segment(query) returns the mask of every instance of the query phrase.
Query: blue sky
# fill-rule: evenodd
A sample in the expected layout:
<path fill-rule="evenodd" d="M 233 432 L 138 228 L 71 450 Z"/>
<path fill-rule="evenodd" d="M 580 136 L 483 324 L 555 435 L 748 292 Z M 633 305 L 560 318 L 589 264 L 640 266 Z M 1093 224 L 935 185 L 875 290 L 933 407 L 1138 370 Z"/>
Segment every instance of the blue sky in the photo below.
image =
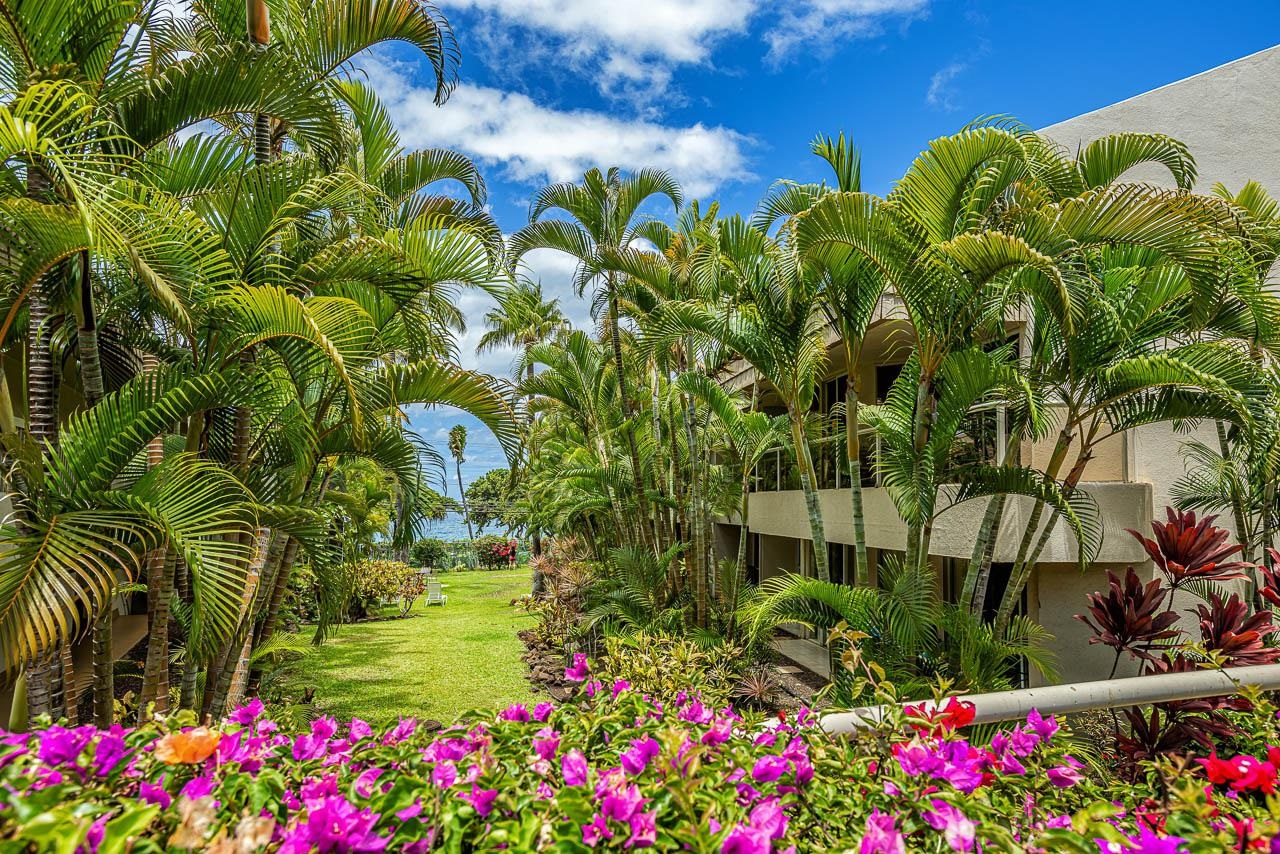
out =
<path fill-rule="evenodd" d="M 1046 126 L 1280 43 L 1280 2 L 1186 0 L 1056 3 L 907 0 L 436 0 L 456 30 L 463 57 L 461 85 L 445 107 L 431 105 L 431 80 L 407 50 L 391 49 L 361 62 L 363 70 L 387 102 L 407 147 L 449 146 L 478 160 L 489 184 L 491 213 L 508 233 L 525 223 L 530 192 L 548 181 L 573 179 L 592 166 L 659 166 L 673 171 L 690 195 L 720 199 L 724 212 L 749 212 L 775 178 L 810 180 L 825 176 L 806 148 L 814 134 L 844 131 L 863 149 L 864 189 L 885 193 L 927 141 L 985 114 L 1010 114 L 1035 127 Z M 494 439 L 473 418 L 445 410 L 414 413 L 414 426 L 443 452 L 449 426 L 464 422 L 472 432 L 464 480 L 505 463 Z M 579 325 L 589 324 L 586 305 L 567 286 L 573 263 L 549 253 L 534 253 L 528 266 Z M 495 374 L 506 374 L 512 354 L 474 355 L 488 298 L 476 293 L 461 297 L 470 326 L 460 342 L 462 363 Z"/>

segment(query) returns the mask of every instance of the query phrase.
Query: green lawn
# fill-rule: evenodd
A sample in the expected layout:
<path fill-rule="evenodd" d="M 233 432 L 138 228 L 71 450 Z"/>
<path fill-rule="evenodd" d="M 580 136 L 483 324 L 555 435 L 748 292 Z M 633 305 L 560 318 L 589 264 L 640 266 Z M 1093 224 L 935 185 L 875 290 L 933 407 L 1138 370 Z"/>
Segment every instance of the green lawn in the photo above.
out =
<path fill-rule="evenodd" d="M 450 723 L 463 711 L 496 707 L 533 697 L 516 631 L 533 624 L 534 618 L 509 601 L 531 589 L 528 569 L 443 574 L 448 605 L 425 607 L 420 600 L 409 618 L 346 625 L 301 663 L 291 687 L 316 687 L 315 700 L 319 711 L 342 719 L 355 715 L 376 724 L 390 722 L 402 715 Z"/>

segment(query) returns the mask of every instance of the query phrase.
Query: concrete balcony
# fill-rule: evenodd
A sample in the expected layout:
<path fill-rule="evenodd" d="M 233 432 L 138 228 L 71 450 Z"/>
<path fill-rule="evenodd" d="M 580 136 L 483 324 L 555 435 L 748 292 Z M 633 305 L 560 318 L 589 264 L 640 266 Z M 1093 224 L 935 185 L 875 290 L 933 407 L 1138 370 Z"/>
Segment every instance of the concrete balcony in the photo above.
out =
<path fill-rule="evenodd" d="M 1100 563 L 1140 563 L 1146 560 L 1145 552 L 1123 529 L 1145 530 L 1153 517 L 1152 487 L 1145 483 L 1100 482 L 1081 485 L 1096 501 L 1104 532 L 1101 550 L 1095 560 Z M 811 536 L 803 494 L 800 490 L 752 493 L 749 499 L 749 527 L 754 533 L 808 540 Z M 950 507 L 938 516 L 931 542 L 930 553 L 944 557 L 969 558 L 986 508 L 986 497 Z M 867 487 L 863 489 L 864 512 L 867 546 L 877 549 L 902 550 L 907 532 L 885 488 Z M 834 543 L 854 543 L 850 489 L 819 490 L 827 540 Z M 997 541 L 995 561 L 1012 561 L 1034 505 L 1031 499 L 1015 495 L 1008 501 Z M 1041 558 L 1041 563 L 1071 563 L 1077 560 L 1077 541 L 1066 525 L 1058 522 Z M 955 487 L 943 487 L 939 505 L 946 506 Z"/>

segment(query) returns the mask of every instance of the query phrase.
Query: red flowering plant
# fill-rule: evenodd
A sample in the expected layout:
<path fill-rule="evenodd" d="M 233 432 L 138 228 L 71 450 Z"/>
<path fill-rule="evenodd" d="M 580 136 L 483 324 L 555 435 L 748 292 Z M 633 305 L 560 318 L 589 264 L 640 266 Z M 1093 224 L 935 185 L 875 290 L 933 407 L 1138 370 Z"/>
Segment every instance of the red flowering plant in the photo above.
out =
<path fill-rule="evenodd" d="M 1166 523 L 1152 522 L 1155 540 L 1130 531 L 1142 544 L 1158 570 L 1157 577 L 1145 585 L 1130 566 L 1123 581 L 1108 571 L 1108 590 L 1088 595 L 1088 614 L 1075 616 L 1094 633 L 1089 642 L 1108 645 L 1117 651 L 1112 676 L 1123 652 L 1140 661 L 1142 674 L 1184 672 L 1207 666 L 1238 666 L 1272 663 L 1280 659 L 1280 649 L 1268 644 L 1280 629 L 1274 624 L 1271 610 L 1252 610 L 1242 596 L 1213 589 L 1217 582 L 1248 578 L 1253 565 L 1232 559 L 1243 547 L 1227 544 L 1228 531 L 1213 526 L 1213 515 L 1197 520 L 1194 513 L 1168 510 Z M 1146 710 L 1126 709 L 1129 732 L 1116 731 L 1117 750 L 1125 759 L 1126 776 L 1135 773 L 1138 763 L 1185 751 L 1194 745 L 1207 749 L 1237 732 L 1226 713 L 1250 708 L 1247 698 L 1212 697 L 1158 704 Z M 1171 605 L 1178 589 L 1186 589 L 1205 600 L 1187 612 L 1197 618 L 1198 639 L 1177 626 L 1178 615 Z M 1267 589 L 1258 592 L 1265 601 L 1280 601 L 1280 590 L 1270 596 L 1271 578 L 1267 575 Z"/>

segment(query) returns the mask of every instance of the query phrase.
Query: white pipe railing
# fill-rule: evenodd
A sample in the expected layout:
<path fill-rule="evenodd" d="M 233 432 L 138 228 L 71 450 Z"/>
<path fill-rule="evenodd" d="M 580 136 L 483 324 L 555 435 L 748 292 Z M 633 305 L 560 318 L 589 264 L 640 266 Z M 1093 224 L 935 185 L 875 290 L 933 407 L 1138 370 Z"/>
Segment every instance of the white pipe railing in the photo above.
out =
<path fill-rule="evenodd" d="M 960 696 L 961 700 L 973 704 L 975 713 L 974 724 L 1024 719 L 1033 709 L 1044 715 L 1059 714 L 1237 694 L 1246 686 L 1268 690 L 1280 690 L 1280 664 L 1272 664 L 1153 675 L 1023 689 L 1001 692 Z M 876 723 L 884 717 L 886 706 L 871 706 L 823 716 L 820 725 L 830 733 L 847 733 Z M 932 711 L 937 705 L 931 701 L 909 704 Z"/>

